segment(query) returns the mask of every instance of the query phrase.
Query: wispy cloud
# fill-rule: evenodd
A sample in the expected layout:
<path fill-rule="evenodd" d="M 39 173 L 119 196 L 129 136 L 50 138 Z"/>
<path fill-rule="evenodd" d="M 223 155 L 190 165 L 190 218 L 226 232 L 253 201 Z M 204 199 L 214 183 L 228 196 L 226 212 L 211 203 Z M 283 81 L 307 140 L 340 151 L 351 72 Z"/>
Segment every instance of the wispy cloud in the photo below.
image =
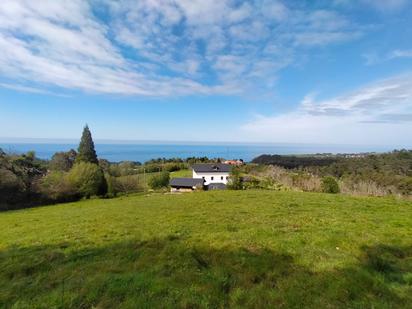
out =
<path fill-rule="evenodd" d="M 239 94 L 249 87 L 272 89 L 279 71 L 292 64 L 296 53 L 304 53 L 310 48 L 339 43 L 358 38 L 363 34 L 362 27 L 330 8 L 309 11 L 303 7 L 289 7 L 284 1 L 248 1 L 240 3 L 229 0 L 145 0 L 137 1 L 123 0 L 112 2 L 101 0 L 70 0 L 54 1 L 4 0 L 0 8 L 0 75 L 17 84 L 31 82 L 42 87 L 50 86 L 89 92 L 149 96 L 162 96 L 200 94 Z"/>
<path fill-rule="evenodd" d="M 393 50 L 388 56 L 390 59 L 401 58 L 412 58 L 412 50 Z"/>
<path fill-rule="evenodd" d="M 396 49 L 397 50 L 390 51 L 383 55 L 379 55 L 378 53 L 374 52 L 369 53 L 365 53 L 363 56 L 366 65 L 374 65 L 388 61 L 396 59 L 399 59 L 412 58 L 412 50 L 408 50 Z"/>
<path fill-rule="evenodd" d="M 371 84 L 351 93 L 328 100 L 322 101 L 315 101 L 315 99 L 310 97 L 305 99 L 301 106 L 302 110 L 308 114 L 332 116 L 337 114 L 346 115 L 356 115 L 367 118 L 376 117 L 385 112 L 402 109 L 406 107 L 412 107 L 412 75 L 404 75 Z"/>
<path fill-rule="evenodd" d="M 406 132 L 412 132 L 412 119 L 410 111 L 412 107 L 412 74 L 407 74 L 376 82 L 344 95 L 331 99 L 318 101 L 315 94 L 308 94 L 297 109 L 288 113 L 271 117 L 259 116 L 242 127 L 243 132 L 249 136 L 259 137 L 264 140 L 298 142 L 315 142 L 320 141 L 325 142 L 354 143 L 374 143 L 379 144 L 397 141 L 401 144 L 407 144 L 410 137 Z M 399 130 L 394 129 L 395 125 Z"/>
<path fill-rule="evenodd" d="M 14 90 L 21 92 L 31 93 L 36 94 L 45 94 L 58 96 L 62 96 L 67 97 L 67 95 L 63 94 L 58 94 L 51 91 L 46 90 L 38 88 L 16 84 L 0 83 L 0 88 L 2 88 Z"/>
<path fill-rule="evenodd" d="M 338 6 L 343 6 L 356 7 L 362 4 L 382 12 L 384 13 L 387 12 L 391 12 L 399 10 L 403 8 L 408 5 L 409 0 L 333 0 L 333 3 Z"/>

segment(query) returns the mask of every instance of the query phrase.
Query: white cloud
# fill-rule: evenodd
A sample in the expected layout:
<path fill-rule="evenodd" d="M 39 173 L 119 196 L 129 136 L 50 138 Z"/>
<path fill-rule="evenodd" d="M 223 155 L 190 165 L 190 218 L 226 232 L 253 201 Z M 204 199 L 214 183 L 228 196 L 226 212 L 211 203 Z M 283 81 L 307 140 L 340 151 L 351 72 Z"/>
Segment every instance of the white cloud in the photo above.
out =
<path fill-rule="evenodd" d="M 287 7 L 286 2 L 276 1 L 247 1 L 240 3 L 230 0 L 143 0 L 139 1 L 125 0 L 114 2 L 103 0 L 70 0 L 52 1 L 4 0 L 0 8 L 0 75 L 9 81 L 14 80 L 16 84 L 32 82 L 42 87 L 49 86 L 92 92 L 149 96 L 160 96 L 198 94 L 236 94 L 251 88 L 272 90 L 278 72 L 293 61 L 293 55 L 306 52 L 307 48 L 339 43 L 355 39 L 361 35 L 359 27 L 337 12 L 328 9 L 311 11 Z M 95 11 L 104 11 L 104 20 Z"/>
<path fill-rule="evenodd" d="M 289 11 L 289 10 L 284 4 L 279 1 L 264 1 L 264 2 L 262 6 L 262 10 L 263 16 L 264 16 L 269 19 L 273 19 L 278 22 L 285 20 L 288 16 L 290 12 Z"/>
<path fill-rule="evenodd" d="M 392 59 L 397 58 L 412 58 L 412 50 L 393 50 L 388 56 L 388 58 Z"/>
<path fill-rule="evenodd" d="M 232 87 L 238 86 L 238 92 L 251 87 L 265 85 L 269 88 L 273 87 L 279 70 L 292 63 L 291 55 L 301 47 L 316 47 L 348 41 L 358 38 L 361 34 L 355 25 L 336 12 L 328 10 L 316 10 L 312 12 L 287 8 L 281 1 L 249 1 L 238 4 L 234 1 L 226 0 L 216 1 L 162 0 L 163 6 L 153 6 L 153 1 L 143 0 L 137 4 L 124 0 L 114 14 L 117 32 L 116 38 L 119 42 L 135 49 L 138 54 L 162 68 L 182 74 L 181 68 L 185 68 L 185 63 L 193 64 L 195 75 L 190 75 L 200 83 L 205 75 L 213 76 L 215 83 Z M 174 5 L 182 14 L 182 18 L 167 27 L 163 27 L 164 9 Z"/>
<path fill-rule="evenodd" d="M 242 127 L 245 137 L 268 141 L 277 142 L 344 143 L 386 144 L 391 143 L 410 144 L 410 134 L 412 130 L 412 116 L 410 112 L 412 108 L 412 75 L 408 74 L 373 83 L 358 90 L 332 99 L 321 101 L 316 101 L 316 94 L 310 94 L 304 98 L 297 110 L 288 113 L 269 117 L 259 116 Z"/>
<path fill-rule="evenodd" d="M 248 18 L 248 17 L 252 16 L 253 12 L 253 7 L 248 3 L 243 3 L 241 6 L 230 11 L 228 17 L 230 21 L 231 22 L 236 23 L 241 22 Z"/>
<path fill-rule="evenodd" d="M 358 8 L 360 3 L 382 12 L 384 13 L 387 12 L 391 12 L 399 10 L 405 7 L 409 4 L 409 0 L 334 0 L 333 3 L 338 6 L 345 6 L 347 7 Z"/>
<path fill-rule="evenodd" d="M 38 5 L 30 1 L 9 1 L 0 6 L 0 48 L 1 52 L 0 63 L 0 73 L 9 78 L 14 78 L 66 88 L 102 93 L 127 94 L 157 96 L 179 94 L 225 92 L 225 86 L 208 87 L 189 79 L 182 77 L 175 78 L 153 74 L 152 70 L 147 70 L 147 63 L 131 62 L 125 59 L 118 48 L 114 46 L 108 38 L 108 29 L 94 18 L 87 3 L 80 1 L 43 2 Z M 188 69 L 193 71 L 194 66 L 191 62 Z"/>
<path fill-rule="evenodd" d="M 378 53 L 374 52 L 366 53 L 362 55 L 365 60 L 365 64 L 368 65 L 374 65 L 388 61 L 396 59 L 408 58 L 412 58 L 412 50 L 404 50 L 398 49 L 387 53 L 384 55 L 379 55 Z"/>
<path fill-rule="evenodd" d="M 3 88 L 14 90 L 16 90 L 22 92 L 37 94 L 45 94 L 61 96 L 65 96 L 67 95 L 56 94 L 52 92 L 42 89 L 32 87 L 28 86 L 19 85 L 4 83 L 0 83 L 0 87 Z"/>

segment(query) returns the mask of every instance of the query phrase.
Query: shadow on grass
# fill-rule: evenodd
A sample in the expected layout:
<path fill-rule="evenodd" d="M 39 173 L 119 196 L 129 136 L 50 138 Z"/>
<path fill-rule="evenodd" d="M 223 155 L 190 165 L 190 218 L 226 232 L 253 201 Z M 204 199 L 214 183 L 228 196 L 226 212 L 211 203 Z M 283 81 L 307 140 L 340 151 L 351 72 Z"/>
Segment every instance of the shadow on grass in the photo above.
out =
<path fill-rule="evenodd" d="M 88 249 L 75 249 L 73 244 L 23 248 L 14 248 L 0 252 L 0 308 L 100 308 L 181 307 L 186 308 L 209 307 L 252 307 L 257 308 L 276 307 L 299 308 L 371 308 L 408 307 L 412 302 L 412 247 L 377 246 L 364 248 L 358 264 L 351 267 L 323 272 L 314 272 L 296 263 L 291 255 L 264 249 L 215 249 L 198 246 L 188 246 L 184 239 L 173 235 L 165 239 L 156 239 L 149 241 L 130 241 L 114 245 Z"/>

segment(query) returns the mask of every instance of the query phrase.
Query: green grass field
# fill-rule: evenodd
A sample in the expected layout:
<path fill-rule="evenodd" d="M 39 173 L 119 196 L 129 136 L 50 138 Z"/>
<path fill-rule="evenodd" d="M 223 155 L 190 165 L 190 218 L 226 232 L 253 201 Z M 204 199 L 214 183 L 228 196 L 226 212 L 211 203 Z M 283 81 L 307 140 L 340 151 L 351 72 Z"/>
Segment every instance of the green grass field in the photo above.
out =
<path fill-rule="evenodd" d="M 175 195 L 166 194 L 140 195 L 104 200 L 91 200 L 68 204 L 0 213 L 0 308 L 197 308 L 246 307 L 263 308 L 412 308 L 412 203 L 393 199 L 365 198 L 309 193 L 263 191 L 223 191 Z"/>
<path fill-rule="evenodd" d="M 125 178 L 132 179 L 139 185 L 140 189 L 140 191 L 149 190 L 150 188 L 148 184 L 149 180 L 154 176 L 159 175 L 159 172 L 152 172 L 154 173 L 149 173 L 141 174 L 143 173 L 127 176 L 121 176 L 116 178 L 120 179 Z M 184 169 L 186 170 L 181 170 L 173 172 L 170 173 L 170 178 L 187 177 L 192 177 L 192 171 L 190 170 Z"/>
<path fill-rule="evenodd" d="M 173 178 L 186 177 L 190 177 L 191 179 L 192 175 L 192 170 L 186 169 L 182 170 L 176 171 L 170 173 L 170 177 Z"/>

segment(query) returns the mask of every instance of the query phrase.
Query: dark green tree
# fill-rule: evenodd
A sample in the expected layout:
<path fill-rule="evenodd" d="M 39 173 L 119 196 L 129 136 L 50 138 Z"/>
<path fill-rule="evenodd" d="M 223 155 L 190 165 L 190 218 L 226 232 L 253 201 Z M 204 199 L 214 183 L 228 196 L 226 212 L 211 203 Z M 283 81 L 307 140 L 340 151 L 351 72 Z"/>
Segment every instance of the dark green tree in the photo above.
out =
<path fill-rule="evenodd" d="M 76 158 L 76 162 L 86 162 L 96 164 L 98 164 L 98 161 L 95 149 L 94 144 L 91 133 L 87 125 L 84 128 L 80 143 L 78 149 L 78 154 Z"/>

